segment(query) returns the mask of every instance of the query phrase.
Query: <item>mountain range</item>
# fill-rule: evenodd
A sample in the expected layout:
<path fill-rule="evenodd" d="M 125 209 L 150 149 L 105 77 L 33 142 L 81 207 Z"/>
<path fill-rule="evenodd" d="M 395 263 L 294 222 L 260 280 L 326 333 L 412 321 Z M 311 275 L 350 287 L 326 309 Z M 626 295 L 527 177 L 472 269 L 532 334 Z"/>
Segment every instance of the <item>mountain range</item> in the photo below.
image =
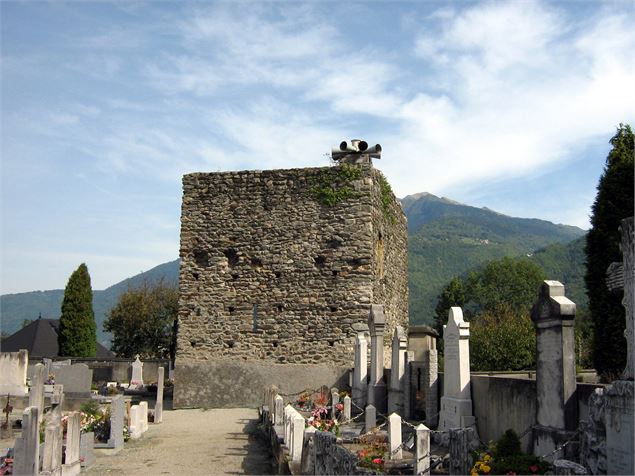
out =
<path fill-rule="evenodd" d="M 464 274 L 490 260 L 510 256 L 528 256 L 543 268 L 549 278 L 561 280 L 566 285 L 567 293 L 582 309 L 586 307 L 583 278 L 584 270 L 584 230 L 573 226 L 556 224 L 543 220 L 510 217 L 486 208 L 478 208 L 427 193 L 409 195 L 401 200 L 404 211 L 408 219 L 410 316 L 411 323 L 432 323 L 438 293 L 453 276 Z M 45 318 L 59 319 L 63 289 L 4 295 L 0 296 L 1 324 L 2 332 L 10 334 L 19 329 L 25 320 L 35 319 L 40 315 Z M 168 283 L 178 283 L 179 260 L 176 259 L 122 281 L 104 290 L 93 290 L 93 304 L 100 343 L 108 344 L 109 336 L 103 330 L 103 323 L 109 311 L 116 303 L 120 294 L 130 287 L 134 287 L 145 281 L 151 283 L 163 278 Z"/>

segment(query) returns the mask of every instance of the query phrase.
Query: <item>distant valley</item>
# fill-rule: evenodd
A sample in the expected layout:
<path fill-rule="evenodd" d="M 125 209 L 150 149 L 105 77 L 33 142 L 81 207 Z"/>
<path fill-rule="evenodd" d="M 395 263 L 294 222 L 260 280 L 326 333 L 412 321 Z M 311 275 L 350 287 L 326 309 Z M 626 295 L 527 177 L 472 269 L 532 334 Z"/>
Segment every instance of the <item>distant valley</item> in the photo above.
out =
<path fill-rule="evenodd" d="M 567 294 L 582 308 L 586 307 L 583 278 L 584 270 L 584 230 L 572 226 L 555 224 L 542 220 L 510 217 L 485 208 L 472 207 L 426 193 L 422 193 L 402 198 L 403 209 L 408 218 L 409 232 L 410 323 L 432 323 L 437 296 L 442 288 L 453 276 L 462 274 L 490 260 L 510 256 L 528 256 L 544 269 L 549 278 L 562 280 L 567 289 Z M 40 314 L 45 318 L 59 318 L 63 290 L 54 290 L 2 295 L 0 301 L 2 332 L 10 334 L 19 329 L 25 319 L 36 319 Z M 136 286 L 144 281 L 153 282 L 162 278 L 171 283 L 178 283 L 179 260 L 177 259 L 125 280 L 106 289 L 93 291 L 93 301 L 99 341 L 107 345 L 110 337 L 103 330 L 103 323 L 109 311 L 116 303 L 120 294 L 130 287 Z"/>

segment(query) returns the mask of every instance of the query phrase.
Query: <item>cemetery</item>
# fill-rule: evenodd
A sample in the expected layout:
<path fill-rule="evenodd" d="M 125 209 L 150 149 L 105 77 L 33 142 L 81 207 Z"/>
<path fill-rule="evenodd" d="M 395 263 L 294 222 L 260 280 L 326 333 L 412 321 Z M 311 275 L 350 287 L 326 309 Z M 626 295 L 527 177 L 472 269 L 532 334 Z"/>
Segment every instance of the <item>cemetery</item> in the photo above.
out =
<path fill-rule="evenodd" d="M 127 441 L 142 438 L 150 423 L 159 425 L 162 421 L 165 383 L 165 368 L 155 365 L 156 375 L 144 377 L 143 363 L 137 358 L 129 367 L 131 377 L 124 382 L 104 382 L 100 390 L 93 390 L 93 371 L 84 363 L 72 364 L 70 360 L 54 361 L 46 358 L 44 363 L 29 363 L 28 351 L 24 350 L 19 352 L 0 352 L 0 367 L 3 415 L 0 438 L 2 442 L 2 474 L 30 475 L 35 474 L 74 475 L 93 464 L 98 454 L 115 454 L 123 448 Z M 149 395 L 150 380 L 156 390 Z"/>
<path fill-rule="evenodd" d="M 407 227 L 404 213 L 382 175 L 371 166 L 370 158 L 353 154 L 352 170 L 343 154 L 339 167 L 185 175 L 184 179 L 178 332 L 175 362 L 118 360 L 30 359 L 27 350 L 0 353 L 0 404 L 3 408 L 1 474 L 38 475 L 76 475 L 90 467 L 102 455 L 117 455 L 128 444 L 141 441 L 151 426 L 161 424 L 174 399 L 174 409 L 258 408 L 258 435 L 266 444 L 274 474 L 631 474 L 635 472 L 633 285 L 633 217 L 621 221 L 623 263 L 610 269 L 607 284 L 624 292 L 628 362 L 623 374 L 609 384 L 589 383 L 577 374 L 574 330 L 576 307 L 559 281 L 545 280 L 536 291 L 531 317 L 536 339 L 536 370 L 520 373 L 479 373 L 470 371 L 470 324 L 460 306 L 451 307 L 441 335 L 429 326 L 408 326 Z M 339 184 L 351 201 L 324 207 L 324 182 Z"/>

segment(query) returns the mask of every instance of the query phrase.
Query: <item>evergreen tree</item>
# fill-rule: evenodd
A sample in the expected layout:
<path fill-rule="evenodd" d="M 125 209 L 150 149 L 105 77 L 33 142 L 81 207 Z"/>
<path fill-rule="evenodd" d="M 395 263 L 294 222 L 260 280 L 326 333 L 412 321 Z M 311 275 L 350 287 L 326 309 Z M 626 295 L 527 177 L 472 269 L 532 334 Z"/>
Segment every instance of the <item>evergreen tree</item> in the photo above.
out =
<path fill-rule="evenodd" d="M 92 303 L 92 293 L 90 277 L 86 266 L 83 262 L 71 275 L 65 289 L 61 310 L 60 325 L 58 336 L 59 355 L 71 357 L 94 357 L 96 353 L 96 327 Z"/>
<path fill-rule="evenodd" d="M 625 310 L 621 304 L 622 294 L 611 294 L 606 285 L 606 271 L 611 262 L 622 261 L 619 245 L 621 239 L 618 227 L 622 219 L 633 216 L 634 210 L 634 137 L 630 125 L 620 124 L 615 135 L 611 138 L 610 143 L 613 147 L 607 157 L 605 167 L 597 188 L 598 191 L 592 208 L 591 229 L 588 234 L 585 250 L 587 267 L 585 277 L 590 312 L 593 323 L 593 359 L 596 370 L 604 381 L 608 381 L 619 374 L 624 369 L 626 360 L 626 341 L 623 334 L 625 327 Z"/>

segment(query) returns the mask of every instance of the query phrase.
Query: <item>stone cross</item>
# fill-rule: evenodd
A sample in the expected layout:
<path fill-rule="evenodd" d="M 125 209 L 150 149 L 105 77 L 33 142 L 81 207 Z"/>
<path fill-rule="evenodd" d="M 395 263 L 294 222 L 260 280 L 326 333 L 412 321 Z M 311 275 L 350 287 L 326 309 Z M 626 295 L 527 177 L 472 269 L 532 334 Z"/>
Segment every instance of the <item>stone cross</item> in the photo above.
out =
<path fill-rule="evenodd" d="M 393 334 L 392 349 L 390 383 L 388 398 L 388 412 L 391 413 L 395 412 L 404 415 L 404 380 L 407 349 L 407 337 L 404 329 L 400 326 L 396 326 Z"/>
<path fill-rule="evenodd" d="M 452 307 L 449 312 L 448 324 L 444 326 L 444 390 L 441 402 L 441 408 L 439 430 L 447 430 L 453 428 L 460 428 L 474 425 L 475 420 L 472 414 L 472 406 L 470 382 L 469 337 L 469 323 L 464 321 L 461 307 Z"/>
<path fill-rule="evenodd" d="M 383 305 L 372 304 L 370 308 L 369 321 L 369 325 L 371 336 L 371 356 L 370 381 L 368 397 L 368 402 L 372 404 L 378 411 L 382 413 L 386 411 L 386 386 L 383 380 L 384 375 L 384 330 L 386 322 Z"/>
<path fill-rule="evenodd" d="M 135 361 L 132 364 L 132 374 L 130 384 L 133 388 L 138 387 L 143 387 L 144 384 L 143 379 L 143 362 L 140 361 L 138 353 L 135 357 Z"/>
<path fill-rule="evenodd" d="M 157 394 L 154 412 L 154 424 L 162 423 L 163 398 L 164 386 L 164 376 L 165 368 L 159 365 L 158 372 Z"/>
<path fill-rule="evenodd" d="M 355 356 L 353 376 L 352 394 L 354 403 L 360 408 L 362 408 L 366 405 L 368 388 L 367 377 L 367 362 L 368 356 L 367 352 L 368 340 L 367 341 L 368 331 L 359 331 L 356 336 L 355 349 Z"/>
<path fill-rule="evenodd" d="M 62 476 L 74 476 L 80 473 L 81 469 L 80 462 L 80 434 L 81 412 L 73 412 L 68 416 L 67 425 L 66 445 L 65 454 L 65 461 L 62 467 Z"/>
<path fill-rule="evenodd" d="M 390 455 L 389 459 L 394 460 L 403 458 L 403 454 L 401 446 L 402 444 L 402 420 L 400 416 L 396 413 L 392 413 L 388 418 L 389 423 L 389 427 L 388 431 L 389 441 Z"/>
<path fill-rule="evenodd" d="M 14 465 L 13 472 L 17 475 L 35 475 L 39 474 L 39 450 L 40 446 L 39 439 L 39 410 L 37 406 L 30 406 L 23 411 L 22 426 L 22 435 L 15 440 L 14 455 Z"/>
<path fill-rule="evenodd" d="M 531 316 L 536 332 L 536 389 L 537 394 L 536 411 L 536 426 L 534 430 L 534 455 L 541 456 L 555 449 L 567 435 L 566 432 L 575 430 L 577 426 L 577 412 L 574 323 L 577 305 L 565 297 L 564 285 L 557 281 L 544 281 L 540 288 L 538 298 L 531 311 Z M 553 455 L 554 460 L 561 455 Z"/>
<path fill-rule="evenodd" d="M 430 429 L 423 424 L 419 424 L 415 429 L 416 434 L 415 449 L 415 453 L 414 474 L 427 476 L 431 474 L 430 461 Z"/>

